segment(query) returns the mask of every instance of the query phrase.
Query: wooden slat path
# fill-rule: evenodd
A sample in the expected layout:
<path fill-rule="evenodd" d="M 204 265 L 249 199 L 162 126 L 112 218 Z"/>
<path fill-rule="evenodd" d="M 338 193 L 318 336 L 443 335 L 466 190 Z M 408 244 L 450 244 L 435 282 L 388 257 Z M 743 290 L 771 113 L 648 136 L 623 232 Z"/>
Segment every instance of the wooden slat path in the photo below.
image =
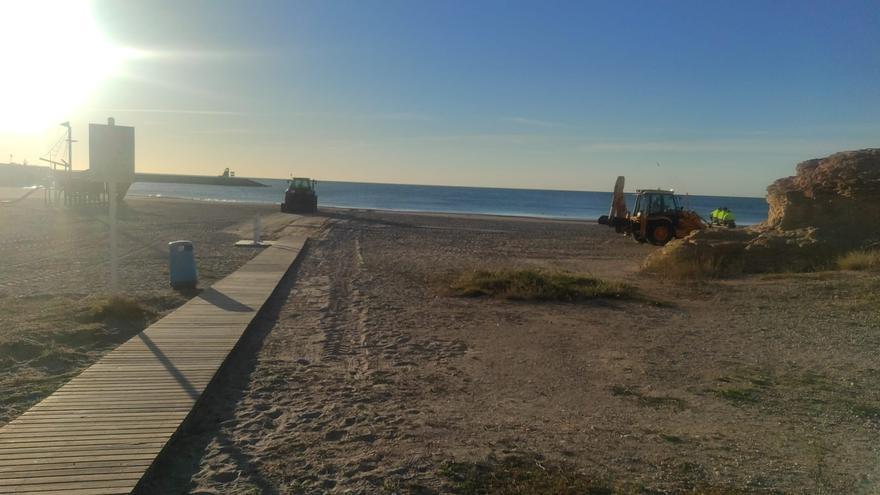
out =
<path fill-rule="evenodd" d="M 114 350 L 75 378 L 0 430 L 0 493 L 77 494 L 126 494 L 132 490 L 186 418 L 259 310 L 263 306 L 298 255 L 306 239 L 303 234 L 283 238 L 236 271 Z"/>

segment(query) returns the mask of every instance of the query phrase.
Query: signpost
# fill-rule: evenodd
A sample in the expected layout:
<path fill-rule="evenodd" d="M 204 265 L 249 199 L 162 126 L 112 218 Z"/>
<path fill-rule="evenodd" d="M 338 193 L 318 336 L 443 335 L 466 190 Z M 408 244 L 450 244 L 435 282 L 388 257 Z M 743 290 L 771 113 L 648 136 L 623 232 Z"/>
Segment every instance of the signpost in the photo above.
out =
<path fill-rule="evenodd" d="M 134 176 L 135 165 L 134 156 L 134 128 L 126 126 L 116 126 L 114 118 L 109 118 L 107 124 L 89 124 L 89 157 L 90 172 L 95 180 L 102 181 L 108 184 L 111 269 L 111 290 L 114 295 L 118 292 L 118 253 L 117 230 L 117 209 L 118 197 L 117 188 L 119 183 L 132 183 Z"/>

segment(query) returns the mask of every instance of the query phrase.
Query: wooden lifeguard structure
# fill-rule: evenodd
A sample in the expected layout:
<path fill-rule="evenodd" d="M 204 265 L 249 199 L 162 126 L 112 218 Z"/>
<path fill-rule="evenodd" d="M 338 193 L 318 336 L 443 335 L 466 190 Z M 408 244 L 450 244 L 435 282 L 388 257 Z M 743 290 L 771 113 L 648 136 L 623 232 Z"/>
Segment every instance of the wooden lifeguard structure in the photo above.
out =
<path fill-rule="evenodd" d="M 114 158 L 114 165 L 108 165 L 105 149 L 114 149 L 115 143 L 105 141 L 106 132 L 103 128 L 115 126 L 114 118 L 108 118 L 108 125 L 90 124 L 90 166 L 87 171 L 72 171 L 72 144 L 77 141 L 72 139 L 72 128 L 69 121 L 60 125 L 66 128 L 67 159 L 40 158 L 51 165 L 49 180 L 45 186 L 45 200 L 47 204 L 63 205 L 106 204 L 110 199 L 110 184 L 107 180 L 107 172 L 121 168 L 125 170 L 121 182 L 116 183 L 118 188 L 122 190 L 122 197 L 127 191 L 134 177 L 133 127 L 120 127 L 116 133 L 131 134 L 131 157 L 119 162 L 119 157 Z M 91 156 L 97 150 L 97 159 Z"/>

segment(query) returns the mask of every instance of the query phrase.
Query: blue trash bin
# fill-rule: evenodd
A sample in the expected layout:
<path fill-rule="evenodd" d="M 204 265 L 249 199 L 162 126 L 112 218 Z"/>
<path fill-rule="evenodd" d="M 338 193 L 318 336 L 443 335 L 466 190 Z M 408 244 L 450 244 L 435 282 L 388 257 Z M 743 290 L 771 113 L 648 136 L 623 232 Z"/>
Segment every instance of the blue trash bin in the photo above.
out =
<path fill-rule="evenodd" d="M 185 240 L 177 240 L 169 243 L 169 265 L 170 283 L 173 288 L 195 288 L 198 280 L 195 260 L 193 242 Z"/>

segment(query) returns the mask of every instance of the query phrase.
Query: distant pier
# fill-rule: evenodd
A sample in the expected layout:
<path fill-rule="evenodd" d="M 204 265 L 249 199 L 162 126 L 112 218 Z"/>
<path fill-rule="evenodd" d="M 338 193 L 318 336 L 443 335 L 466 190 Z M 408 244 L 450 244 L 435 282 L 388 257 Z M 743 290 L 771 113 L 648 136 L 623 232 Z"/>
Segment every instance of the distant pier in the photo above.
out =
<path fill-rule="evenodd" d="M 134 182 L 174 183 L 245 187 L 270 187 L 253 179 L 237 177 L 184 175 L 149 173 L 136 173 Z M 46 166 L 25 165 L 19 164 L 0 163 L 0 186 L 29 186 L 43 183 L 51 178 L 52 174 L 64 174 L 67 172 L 60 170 L 54 171 Z M 88 179 L 90 173 L 86 170 L 75 170 L 71 172 L 73 178 Z"/>
<path fill-rule="evenodd" d="M 198 184 L 209 185 L 248 187 L 267 187 L 269 186 L 251 179 L 236 177 L 212 176 L 180 175 L 145 173 L 135 173 L 135 182 L 172 183 Z"/>

